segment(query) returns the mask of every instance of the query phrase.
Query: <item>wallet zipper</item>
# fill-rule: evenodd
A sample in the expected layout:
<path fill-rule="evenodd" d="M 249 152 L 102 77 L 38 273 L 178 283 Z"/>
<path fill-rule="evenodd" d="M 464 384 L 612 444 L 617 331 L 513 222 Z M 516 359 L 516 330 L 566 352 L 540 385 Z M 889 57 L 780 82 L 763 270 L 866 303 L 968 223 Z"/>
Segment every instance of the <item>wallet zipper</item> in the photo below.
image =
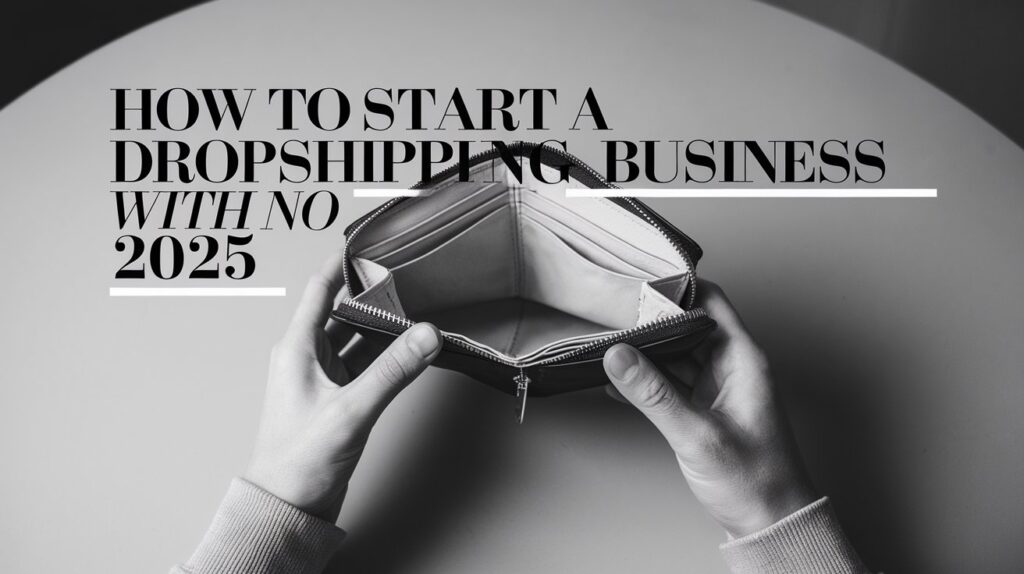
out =
<path fill-rule="evenodd" d="M 515 414 L 517 423 L 521 424 L 525 416 L 526 402 L 528 391 L 528 387 L 531 380 L 525 373 L 524 369 L 520 368 L 519 374 L 514 377 L 513 381 L 516 385 L 515 395 L 516 403 Z"/>
<path fill-rule="evenodd" d="M 512 361 L 442 332 L 443 343 L 460 348 L 472 355 L 518 369 L 518 374 L 512 378 L 515 385 L 515 415 L 517 423 L 521 424 L 524 420 L 528 390 L 531 379 L 526 373 L 526 369 L 573 362 L 596 352 L 602 352 L 616 343 L 627 341 L 635 342 L 645 335 L 665 329 L 675 328 L 683 324 L 701 322 L 709 317 L 703 308 L 697 308 L 642 324 L 632 328 L 611 333 L 607 336 L 564 353 L 538 361 Z M 368 324 L 367 318 L 379 321 L 377 327 L 393 335 L 398 335 L 415 325 L 413 321 L 381 308 L 346 298 L 341 301 L 341 305 L 335 314 L 356 321 L 360 324 Z M 361 317 L 345 317 L 346 310 L 353 310 L 362 313 Z"/>
<path fill-rule="evenodd" d="M 486 359 L 519 369 L 519 373 L 512 379 L 516 386 L 516 419 L 519 424 L 523 422 L 530 379 L 524 369 L 570 362 L 597 350 L 659 330 L 707 318 L 706 312 L 699 308 L 693 309 L 696 297 L 695 264 L 682 242 L 694 242 L 677 229 L 667 230 L 644 204 L 632 198 L 624 197 L 611 197 L 610 201 L 641 217 L 667 240 L 686 263 L 689 282 L 688 310 L 625 330 L 618 331 L 566 353 L 535 362 L 511 361 L 441 332 L 444 342 Z M 357 295 L 351 275 L 349 246 L 357 234 L 381 214 L 409 198 L 398 197 L 391 199 L 357 221 L 349 228 L 343 254 L 344 259 L 343 276 L 351 296 Z M 386 331 L 396 335 L 413 326 L 414 322 L 381 308 L 346 298 L 340 304 L 383 322 Z M 589 176 L 588 187 L 618 189 L 591 167 L 567 152 L 545 146 L 541 150 L 553 154 Z M 460 164 L 454 164 L 410 189 L 422 189 L 452 176 L 461 168 Z M 487 151 L 472 155 L 466 162 L 470 166 L 499 156 L 500 152 L 494 147 Z M 511 152 L 525 151 L 531 152 L 538 146 L 525 142 L 515 142 L 508 147 Z"/>
<path fill-rule="evenodd" d="M 472 354 L 510 367 L 522 369 L 538 367 L 561 363 L 570 362 L 591 352 L 616 343 L 632 339 L 658 330 L 708 318 L 705 309 L 698 308 L 661 318 L 627 329 L 617 331 L 567 352 L 537 361 L 520 361 L 510 360 L 442 332 L 442 337 L 445 343 L 459 348 Z M 362 317 L 345 317 L 344 313 L 337 313 L 343 318 L 358 320 L 368 317 L 380 321 L 379 327 L 390 334 L 398 335 L 415 325 L 413 321 L 376 306 L 346 298 L 341 301 L 342 305 L 361 313 Z"/>

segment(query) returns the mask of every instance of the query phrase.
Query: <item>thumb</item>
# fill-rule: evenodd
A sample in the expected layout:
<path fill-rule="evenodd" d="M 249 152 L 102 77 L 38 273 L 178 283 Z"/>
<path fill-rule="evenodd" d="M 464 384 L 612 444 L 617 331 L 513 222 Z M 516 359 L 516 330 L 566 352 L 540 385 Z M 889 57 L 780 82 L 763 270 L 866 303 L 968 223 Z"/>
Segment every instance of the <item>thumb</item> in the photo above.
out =
<path fill-rule="evenodd" d="M 609 348 L 604 357 L 604 368 L 615 389 L 646 416 L 658 429 L 676 451 L 691 437 L 702 430 L 705 422 L 704 415 L 695 409 L 687 398 L 681 394 L 659 370 L 655 365 L 634 348 L 622 343 Z"/>
<path fill-rule="evenodd" d="M 346 387 L 342 387 L 353 405 L 362 415 L 371 418 L 376 418 L 397 395 L 404 388 L 423 372 L 439 353 L 442 342 L 441 334 L 436 327 L 428 323 L 419 323 L 408 329 L 386 348 L 360 376 Z"/>

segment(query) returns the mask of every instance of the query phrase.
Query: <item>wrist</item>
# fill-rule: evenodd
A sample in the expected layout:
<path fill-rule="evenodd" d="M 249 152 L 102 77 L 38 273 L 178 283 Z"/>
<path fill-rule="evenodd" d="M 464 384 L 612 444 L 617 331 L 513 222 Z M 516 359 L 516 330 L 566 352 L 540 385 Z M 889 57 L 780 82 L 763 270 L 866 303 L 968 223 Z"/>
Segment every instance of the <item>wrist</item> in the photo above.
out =
<path fill-rule="evenodd" d="M 731 524 L 723 524 L 724 528 L 732 538 L 741 538 L 761 531 L 775 524 L 796 512 L 815 502 L 818 498 L 810 484 L 803 480 L 777 482 L 772 486 L 762 489 L 761 493 L 750 503 L 748 511 Z"/>
<path fill-rule="evenodd" d="M 249 465 L 242 478 L 284 502 L 303 512 L 329 522 L 335 522 L 340 514 L 340 508 L 347 491 L 347 484 L 335 485 L 318 484 L 307 477 L 253 463 Z"/>

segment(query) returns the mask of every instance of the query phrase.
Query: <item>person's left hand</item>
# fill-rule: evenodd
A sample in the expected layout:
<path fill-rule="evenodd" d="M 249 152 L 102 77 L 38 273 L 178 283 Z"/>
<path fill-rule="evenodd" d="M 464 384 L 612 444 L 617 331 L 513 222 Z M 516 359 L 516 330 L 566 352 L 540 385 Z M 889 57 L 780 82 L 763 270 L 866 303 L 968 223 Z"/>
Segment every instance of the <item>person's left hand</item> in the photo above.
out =
<path fill-rule="evenodd" d="M 341 287 L 343 259 L 339 253 L 326 263 L 322 272 L 311 278 L 285 336 L 273 349 L 262 417 L 255 447 L 244 479 L 298 508 L 330 522 L 336 521 L 350 479 L 375 422 L 384 409 L 404 387 L 419 375 L 438 354 L 441 344 L 440 332 L 432 325 L 422 322 L 402 334 L 357 378 L 351 381 L 339 354 L 344 342 L 328 336 L 325 326 L 335 298 Z"/>
<path fill-rule="evenodd" d="M 719 286 L 704 280 L 700 281 L 698 302 L 717 323 L 717 330 L 694 350 L 662 364 L 665 372 L 634 348 L 621 344 L 611 347 L 604 357 L 604 367 L 619 395 L 637 407 L 660 431 L 674 451 L 683 474 L 696 497 L 731 537 L 738 538 L 760 531 L 814 502 L 817 498 L 800 462 L 799 452 L 778 400 L 766 357 Z"/>

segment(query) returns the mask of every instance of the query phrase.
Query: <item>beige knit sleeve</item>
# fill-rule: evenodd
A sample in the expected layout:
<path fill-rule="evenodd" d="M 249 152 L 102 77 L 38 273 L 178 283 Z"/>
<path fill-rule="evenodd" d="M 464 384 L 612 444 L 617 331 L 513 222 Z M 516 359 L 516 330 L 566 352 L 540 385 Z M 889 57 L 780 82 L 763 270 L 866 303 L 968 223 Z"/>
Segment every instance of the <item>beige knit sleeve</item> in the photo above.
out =
<path fill-rule="evenodd" d="M 321 573 L 344 537 L 344 531 L 333 524 L 308 514 L 281 500 L 245 480 L 234 479 L 210 527 L 196 551 L 187 562 L 171 570 L 171 574 L 315 574 Z"/>
<path fill-rule="evenodd" d="M 734 574 L 864 574 L 869 572 L 844 534 L 827 498 L 822 498 L 761 531 L 727 542 L 720 547 L 726 562 Z"/>

